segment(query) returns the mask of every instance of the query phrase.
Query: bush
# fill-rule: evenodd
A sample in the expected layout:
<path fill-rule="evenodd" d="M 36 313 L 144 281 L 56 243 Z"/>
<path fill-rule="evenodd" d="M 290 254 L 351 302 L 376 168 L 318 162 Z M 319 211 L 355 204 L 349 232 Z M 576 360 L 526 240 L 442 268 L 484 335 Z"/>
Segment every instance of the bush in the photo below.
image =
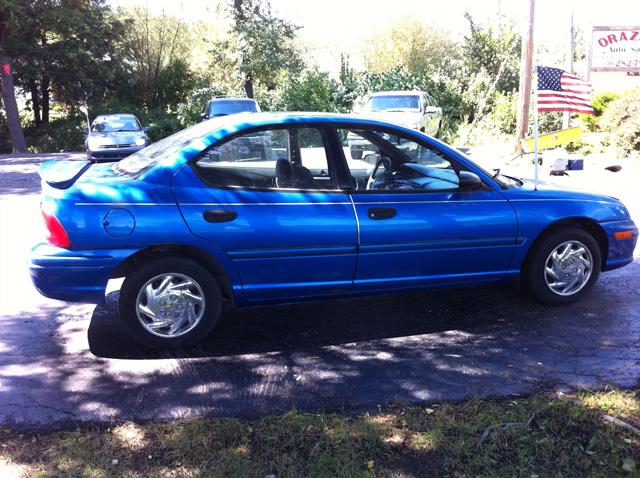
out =
<path fill-rule="evenodd" d="M 602 130 L 612 133 L 612 143 L 617 149 L 618 155 L 621 157 L 629 156 L 632 152 L 636 152 L 640 151 L 640 90 L 624 93 L 619 99 L 611 101 L 600 119 L 600 125 Z"/>
<path fill-rule="evenodd" d="M 29 151 L 34 153 L 49 152 L 84 151 L 84 145 L 86 121 L 84 116 L 80 114 L 72 114 L 68 117 L 64 117 L 50 121 L 49 124 L 37 127 L 34 125 L 27 126 L 24 130 L 25 139 L 27 143 Z"/>
<path fill-rule="evenodd" d="M 184 128 L 176 114 L 170 114 L 163 110 L 157 110 L 142 114 L 139 118 L 144 125 L 149 127 L 149 132 L 147 133 L 151 141 L 155 142 L 176 132 Z"/>
<path fill-rule="evenodd" d="M 177 118 L 183 127 L 195 124 L 201 120 L 201 113 L 203 113 L 209 100 L 216 97 L 223 96 L 229 93 L 222 88 L 216 85 L 212 85 L 202 84 L 200 87 L 196 88 L 186 100 L 178 105 L 177 110 Z"/>
<path fill-rule="evenodd" d="M 0 110 L 0 154 L 8 153 L 12 153 L 12 146 L 9 137 L 9 133 L 5 115 L 3 110 Z M 3 106 L 0 98 L 0 108 Z"/>
<path fill-rule="evenodd" d="M 589 115 L 581 114 L 580 116 L 587 130 L 593 132 L 597 131 L 599 128 L 599 124 L 600 118 L 610 103 L 616 99 L 620 98 L 620 94 L 613 92 L 605 92 L 594 97 L 592 104 L 595 115 Z"/>

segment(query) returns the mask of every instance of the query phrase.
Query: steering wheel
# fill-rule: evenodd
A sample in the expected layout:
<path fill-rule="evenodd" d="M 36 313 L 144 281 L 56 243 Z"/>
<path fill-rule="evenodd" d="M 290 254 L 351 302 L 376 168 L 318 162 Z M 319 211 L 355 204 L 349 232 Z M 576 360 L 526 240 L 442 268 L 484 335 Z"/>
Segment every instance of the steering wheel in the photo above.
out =
<path fill-rule="evenodd" d="M 383 165 L 385 170 L 384 174 L 384 178 L 383 182 L 378 189 L 390 189 L 393 184 L 394 180 L 393 173 L 391 172 L 392 164 L 391 160 L 389 157 L 381 155 L 377 161 L 368 179 L 366 189 L 368 190 L 372 189 L 375 182 L 377 173 L 380 166 Z"/>

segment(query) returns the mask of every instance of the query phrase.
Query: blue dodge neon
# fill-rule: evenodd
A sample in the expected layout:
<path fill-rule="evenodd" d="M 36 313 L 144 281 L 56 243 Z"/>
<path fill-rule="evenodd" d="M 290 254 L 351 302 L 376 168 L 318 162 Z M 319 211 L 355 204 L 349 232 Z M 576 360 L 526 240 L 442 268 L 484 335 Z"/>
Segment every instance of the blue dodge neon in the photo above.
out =
<path fill-rule="evenodd" d="M 50 162 L 42 165 L 43 190 L 42 209 L 48 232 L 47 242 L 33 247 L 30 269 L 34 284 L 44 296 L 67 301 L 103 303 L 108 280 L 124 276 L 119 298 L 120 317 L 129 334 L 144 345 L 163 348 L 187 347 L 203 339 L 216 325 L 223 303 L 241 306 L 382 293 L 401 290 L 507 281 L 519 276 L 526 290 L 544 304 L 566 304 L 576 301 L 594 285 L 600 273 L 631 263 L 638 232 L 624 205 L 615 198 L 560 189 L 484 171 L 458 151 L 420 132 L 378 121 L 332 114 L 278 114 L 252 113 L 215 118 L 190 127 L 114 164 L 93 164 L 83 161 Z M 356 138 L 363 147 L 357 158 L 350 156 L 349 142 Z"/>

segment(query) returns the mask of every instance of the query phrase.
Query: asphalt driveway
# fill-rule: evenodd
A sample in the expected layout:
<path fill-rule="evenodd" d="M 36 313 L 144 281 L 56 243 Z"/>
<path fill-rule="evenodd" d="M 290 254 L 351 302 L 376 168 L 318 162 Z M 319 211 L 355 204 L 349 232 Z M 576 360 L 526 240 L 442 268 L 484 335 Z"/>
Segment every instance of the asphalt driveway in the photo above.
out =
<path fill-rule="evenodd" d="M 524 394 L 543 387 L 569 388 L 637 385 L 640 375 L 640 259 L 624 269 L 605 274 L 587 299 L 570 307 L 550 308 L 536 304 L 521 295 L 514 284 L 443 292 L 413 293 L 362 299 L 318 302 L 282 307 L 254 308 L 227 312 L 212 336 L 196 349 L 173 353 L 152 351 L 138 346 L 123 334 L 116 313 L 117 291 L 110 293 L 106 306 L 79 305 L 44 299 L 31 287 L 26 266 L 28 251 L 40 233 L 39 186 L 34 167 L 41 157 L 0 158 L 0 331 L 0 423 L 31 426 L 74 421 L 101 421 L 182 417 L 198 415 L 225 416 L 258 414 L 289 409 L 373 409 L 387 402 L 408 402 Z"/>

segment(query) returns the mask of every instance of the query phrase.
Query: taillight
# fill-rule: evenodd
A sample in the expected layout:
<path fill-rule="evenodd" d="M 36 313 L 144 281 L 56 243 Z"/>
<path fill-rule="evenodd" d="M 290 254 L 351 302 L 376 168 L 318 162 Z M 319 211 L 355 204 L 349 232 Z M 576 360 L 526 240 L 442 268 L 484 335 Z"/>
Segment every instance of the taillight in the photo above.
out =
<path fill-rule="evenodd" d="M 53 246 L 64 247 L 66 248 L 72 246 L 67 232 L 57 218 L 52 214 L 48 212 L 43 208 L 41 208 L 42 213 L 45 223 L 47 232 L 46 241 Z"/>

